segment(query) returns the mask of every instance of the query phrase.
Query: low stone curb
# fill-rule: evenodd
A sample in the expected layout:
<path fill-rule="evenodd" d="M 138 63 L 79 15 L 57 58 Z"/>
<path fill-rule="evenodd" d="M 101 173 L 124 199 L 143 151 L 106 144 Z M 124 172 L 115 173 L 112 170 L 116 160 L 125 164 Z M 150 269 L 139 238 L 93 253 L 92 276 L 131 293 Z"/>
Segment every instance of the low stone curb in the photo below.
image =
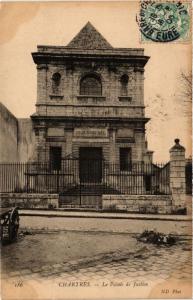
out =
<path fill-rule="evenodd" d="M 112 213 L 96 212 L 90 213 L 92 212 L 77 212 L 79 213 L 68 212 L 57 210 L 52 211 L 40 210 L 19 210 L 20 217 L 21 216 L 43 217 L 54 218 L 62 218 L 60 217 L 67 218 L 93 218 L 114 219 L 129 219 L 150 220 L 156 220 L 177 221 L 191 221 L 192 219 L 191 215 L 161 215 L 153 214 L 155 215 L 149 214 L 141 214 L 119 213 Z"/>

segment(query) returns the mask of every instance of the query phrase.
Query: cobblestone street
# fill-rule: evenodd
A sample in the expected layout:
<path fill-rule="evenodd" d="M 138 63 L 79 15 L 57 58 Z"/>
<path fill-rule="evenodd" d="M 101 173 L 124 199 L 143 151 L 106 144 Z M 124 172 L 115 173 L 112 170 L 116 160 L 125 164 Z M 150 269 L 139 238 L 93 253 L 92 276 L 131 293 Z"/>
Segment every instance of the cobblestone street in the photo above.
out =
<path fill-rule="evenodd" d="M 8 275 L 13 277 L 17 276 L 34 275 L 39 279 L 45 277 L 55 277 L 60 276 L 69 280 L 77 280 L 81 278 L 81 280 L 100 279 L 111 279 L 115 278 L 128 279 L 132 279 L 136 278 L 138 280 L 146 278 L 151 280 L 164 279 L 173 276 L 178 279 L 190 279 L 191 272 L 191 268 L 190 264 L 191 260 L 190 253 L 190 249 L 178 247 L 173 247 L 173 249 L 156 249 L 156 247 L 145 246 L 138 252 L 134 255 L 129 255 L 128 252 L 113 252 L 106 255 L 97 255 L 92 257 L 79 259 L 64 263 L 42 265 L 41 267 L 33 266 L 33 263 L 28 266 L 28 269 L 22 269 L 19 271 L 13 271 L 8 273 Z"/>
<path fill-rule="evenodd" d="M 139 280 L 144 278 L 152 280 L 171 278 L 171 276 L 177 279 L 190 279 L 191 271 L 191 247 L 187 240 L 177 245 L 169 247 L 162 246 L 161 248 L 157 246 L 137 242 L 135 238 L 127 234 L 113 234 L 97 233 L 87 234 L 79 232 L 51 232 L 46 234 L 42 233 L 22 237 L 17 243 L 3 247 L 2 256 L 3 263 L 2 264 L 3 277 L 21 277 L 28 278 L 32 276 L 38 280 L 49 277 L 51 278 L 60 276 L 69 280 L 75 280 L 108 279 L 118 278 L 125 279 L 135 279 Z"/>
<path fill-rule="evenodd" d="M 63 288 L 72 287 L 80 284 L 97 287 L 118 285 L 138 285 L 143 287 L 162 284 L 172 280 L 177 286 L 183 282 L 191 286 L 191 245 L 190 236 L 181 235 L 180 239 L 176 245 L 168 247 L 164 246 L 158 246 L 137 241 L 135 233 L 131 233 L 92 231 L 71 230 L 55 229 L 36 229 L 27 231 L 20 235 L 19 240 L 15 243 L 7 245 L 2 248 L 2 279 L 10 282 L 12 285 L 19 282 L 26 283 L 31 280 L 36 284 L 40 284 L 45 281 L 51 284 L 55 283 L 58 287 Z"/>

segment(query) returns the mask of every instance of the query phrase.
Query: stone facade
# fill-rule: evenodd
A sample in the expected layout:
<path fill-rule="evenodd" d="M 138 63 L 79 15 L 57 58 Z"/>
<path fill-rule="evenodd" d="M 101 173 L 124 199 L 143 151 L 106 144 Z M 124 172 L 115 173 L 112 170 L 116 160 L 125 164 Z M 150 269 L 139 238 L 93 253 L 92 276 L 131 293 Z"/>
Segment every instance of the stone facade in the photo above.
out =
<path fill-rule="evenodd" d="M 19 194 L 0 194 L 5 204 L 9 196 L 11 203 L 21 207 L 40 208 L 47 208 L 51 205 L 63 207 L 70 205 L 91 206 L 106 210 L 114 209 L 146 213 L 176 213 L 185 211 L 185 150 L 176 138 L 175 144 L 170 150 L 170 162 L 161 166 L 153 164 L 153 152 L 148 150 L 147 142 L 145 138 L 145 125 L 149 119 L 145 117 L 144 96 L 144 68 L 150 57 L 144 56 L 144 49 L 124 48 L 114 48 L 105 39 L 91 24 L 87 23 L 83 29 L 79 32 L 67 46 L 38 46 L 38 51 L 31 54 L 37 67 L 37 95 L 36 112 L 28 119 L 16 119 L 4 106 L 0 104 L 1 132 L 2 145 L 1 152 L 2 162 L 24 161 L 31 161 L 31 164 L 25 165 L 21 168 L 2 169 L 0 184 L 7 192 L 7 178 L 15 177 L 14 186 L 8 189 Z M 90 160 L 89 164 L 85 164 L 85 160 Z M 36 194 L 42 191 L 42 195 Z"/>
<path fill-rule="evenodd" d="M 70 156 L 75 157 L 79 157 L 79 152 L 81 147 L 85 147 L 89 148 L 98 147 L 102 148 L 102 157 L 109 162 L 119 163 L 120 155 L 120 148 L 127 148 L 131 149 L 132 162 L 143 161 L 147 151 L 145 140 L 145 123 L 149 120 L 145 117 L 144 106 L 144 67 L 150 57 L 144 56 L 144 49 L 137 49 L 113 48 L 89 22 L 67 46 L 38 46 L 38 51 L 32 54 L 34 61 L 37 66 L 37 96 L 36 113 L 31 116 L 36 136 L 36 159 L 40 161 L 50 161 L 50 147 L 61 147 L 62 157 Z M 85 93 L 81 91 L 81 83 L 84 78 L 88 78 L 88 85 L 93 82 L 93 92 L 86 87 Z M 101 87 L 101 94 L 96 89 L 98 83 Z"/>

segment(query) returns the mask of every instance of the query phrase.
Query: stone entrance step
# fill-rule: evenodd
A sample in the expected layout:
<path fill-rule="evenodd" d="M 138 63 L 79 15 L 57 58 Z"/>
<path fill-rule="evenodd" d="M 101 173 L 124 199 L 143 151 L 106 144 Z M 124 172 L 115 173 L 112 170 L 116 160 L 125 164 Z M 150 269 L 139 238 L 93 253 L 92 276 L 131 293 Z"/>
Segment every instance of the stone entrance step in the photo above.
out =
<path fill-rule="evenodd" d="M 67 204 L 64 204 L 60 205 L 60 208 L 64 210 L 68 210 L 73 211 L 73 210 L 78 211 L 98 211 L 97 207 L 95 206 L 97 205 L 77 205 Z"/>

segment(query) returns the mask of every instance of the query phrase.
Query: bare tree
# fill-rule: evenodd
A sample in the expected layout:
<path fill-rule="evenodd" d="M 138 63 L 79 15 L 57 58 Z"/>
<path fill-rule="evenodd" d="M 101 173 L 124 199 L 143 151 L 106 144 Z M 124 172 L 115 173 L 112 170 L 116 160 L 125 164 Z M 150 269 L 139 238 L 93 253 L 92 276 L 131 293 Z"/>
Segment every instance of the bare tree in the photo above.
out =
<path fill-rule="evenodd" d="M 183 107 L 184 115 L 188 117 L 191 116 L 192 112 L 192 74 L 190 73 L 181 72 L 179 77 L 180 87 L 179 85 L 180 90 L 179 94 L 180 98 L 180 100 L 183 100 Z"/>
<path fill-rule="evenodd" d="M 186 74 L 183 72 L 182 71 L 180 76 L 182 89 L 182 94 L 186 99 L 187 102 L 192 101 L 192 76 L 189 72 L 189 74 Z"/>

